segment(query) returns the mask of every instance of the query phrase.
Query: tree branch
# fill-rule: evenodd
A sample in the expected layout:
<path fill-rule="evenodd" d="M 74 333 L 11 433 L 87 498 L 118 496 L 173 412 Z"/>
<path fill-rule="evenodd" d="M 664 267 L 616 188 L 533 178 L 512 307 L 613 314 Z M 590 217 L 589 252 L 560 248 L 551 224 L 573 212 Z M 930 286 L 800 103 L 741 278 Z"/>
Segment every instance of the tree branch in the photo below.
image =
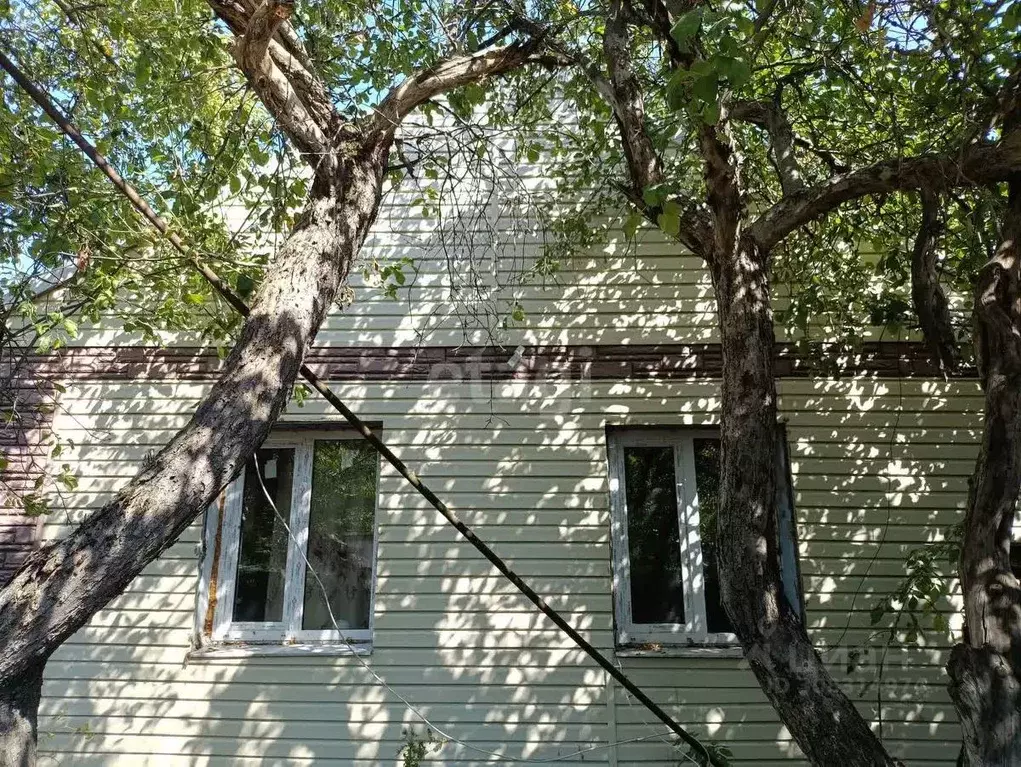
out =
<path fill-rule="evenodd" d="M 1009 133 L 997 143 L 967 146 L 955 154 L 928 155 L 884 161 L 863 169 L 834 177 L 785 197 L 765 211 L 748 229 L 748 233 L 762 248 L 771 249 L 794 230 L 829 213 L 843 203 L 873 194 L 926 188 L 934 192 L 956 187 L 982 185 L 1006 180 L 1021 169 L 1021 130 Z"/>
<path fill-rule="evenodd" d="M 1021 586 L 1011 567 L 1012 528 L 1021 478 L 1021 276 L 1021 178 L 1017 177 L 1009 183 L 1009 200 L 999 249 L 979 274 L 975 292 L 974 318 L 978 369 L 985 396 L 983 439 L 971 479 L 959 567 L 968 636 L 953 649 L 947 667 L 951 680 L 950 695 L 960 713 L 968 764 L 1016 763 L 1016 758 L 1001 757 L 1011 745 L 1013 738 L 983 737 L 983 733 L 1016 732 L 1019 695 L 1016 643 L 1021 629 Z"/>
<path fill-rule="evenodd" d="M 786 114 L 778 102 L 740 101 L 731 105 L 730 116 L 734 119 L 753 124 L 765 130 L 769 138 L 770 152 L 780 180 L 782 192 L 786 196 L 794 194 L 802 190 L 805 186 L 804 176 L 794 150 L 796 138 Z"/>
<path fill-rule="evenodd" d="M 935 361 L 947 376 L 957 368 L 957 344 L 950 318 L 948 301 L 939 280 L 937 268 L 937 245 L 942 229 L 939 218 L 939 197 L 929 189 L 921 189 L 920 194 L 922 215 L 912 254 L 911 272 L 913 304 L 924 339 L 929 346 Z"/>
<path fill-rule="evenodd" d="M 700 120 L 696 121 L 700 150 L 708 192 L 707 197 L 709 212 L 693 225 L 700 231 L 698 252 L 705 258 L 715 280 L 716 260 L 721 253 L 732 251 L 739 229 L 742 206 L 739 187 L 738 168 L 733 156 L 725 105 L 721 104 L 721 119 L 715 124 L 707 124 Z M 612 19 L 615 8 L 622 8 L 639 23 L 648 27 L 660 40 L 674 70 L 689 70 L 702 55 L 702 47 L 697 35 L 683 51 L 671 33 L 674 19 L 700 5 L 700 0 L 643 0 L 643 7 L 640 11 L 630 0 L 619 0 L 609 8 Z M 627 43 L 626 29 L 622 28 L 618 35 Z M 610 31 L 609 20 L 606 31 Z"/>
<path fill-rule="evenodd" d="M 294 54 L 293 50 L 274 39 L 270 41 L 269 52 L 274 64 L 282 71 L 301 98 L 302 102 L 313 115 L 318 125 L 329 125 L 337 120 L 337 114 L 327 89 L 315 72 L 308 60 Z"/>
<path fill-rule="evenodd" d="M 851 172 L 851 167 L 840 161 L 834 153 L 817 145 L 808 139 L 801 136 L 794 135 L 794 143 L 798 146 L 806 150 L 814 155 L 827 166 L 833 175 Z"/>
<path fill-rule="evenodd" d="M 634 10 L 621 7 L 616 27 L 608 24 L 604 36 L 604 52 L 610 65 L 610 79 L 580 52 L 554 39 L 547 39 L 548 52 L 534 58 L 550 68 L 574 67 L 586 78 L 613 114 L 622 138 L 629 183 L 619 185 L 620 191 L 649 222 L 656 226 L 663 207 L 647 205 L 643 193 L 646 188 L 663 182 L 661 162 L 647 131 L 643 98 L 638 81 L 633 72 L 626 22 Z M 677 237 L 693 252 L 703 254 L 711 236 L 705 211 L 695 200 L 676 194 L 668 201 L 680 211 L 680 231 Z M 545 27 L 511 8 L 513 23 L 531 36 L 546 34 Z"/>
<path fill-rule="evenodd" d="M 1004 221 L 1001 244 L 992 258 L 981 270 L 975 287 L 976 354 L 980 380 L 987 390 L 994 382 L 990 379 L 999 376 L 1021 378 L 1021 315 L 1018 308 L 1021 297 L 1021 204 L 1021 181 L 1014 180 L 1010 185 L 1008 208 Z"/>
<path fill-rule="evenodd" d="M 947 666 L 951 682 L 948 689 L 959 715 L 964 735 L 962 753 L 969 764 L 1017 764 L 1019 752 L 1017 734 L 1021 721 L 1021 670 L 1018 665 L 1018 638 L 1021 634 L 1021 586 L 1011 564 L 1012 531 L 1021 483 L 1021 172 L 1008 179 L 1008 196 L 998 250 L 978 274 L 974 295 L 975 355 L 985 398 L 982 441 L 969 486 L 959 567 L 967 632 L 965 639 L 953 648 Z M 1001 114 L 1004 135 L 1016 133 L 1021 124 L 1021 81 L 1011 76 L 1004 91 Z"/>
<path fill-rule="evenodd" d="M 656 224 L 661 209 L 650 206 L 644 200 L 644 191 L 663 182 L 662 161 L 648 133 L 643 95 L 639 81 L 634 71 L 627 25 L 627 11 L 620 0 L 613 0 L 606 21 L 603 40 L 603 48 L 608 67 L 609 81 L 599 92 L 607 100 L 613 111 L 621 137 L 625 159 L 631 184 L 625 191 L 629 199 L 652 223 Z M 705 211 L 692 199 L 677 194 L 669 201 L 681 210 L 678 237 L 691 251 L 703 256 L 708 255 L 711 238 L 711 230 Z"/>
<path fill-rule="evenodd" d="M 312 70 L 310 61 L 300 45 L 285 45 L 274 38 L 289 40 L 295 37 L 287 24 L 294 7 L 294 0 L 262 0 L 250 15 L 243 3 L 236 0 L 209 0 L 210 6 L 235 34 L 234 57 L 249 83 L 278 124 L 313 168 L 329 172 L 331 168 L 323 168 L 323 162 L 330 166 L 332 157 L 330 135 L 343 124 L 330 102 L 326 88 Z"/>
<path fill-rule="evenodd" d="M 376 108 L 367 125 L 368 134 L 382 137 L 391 136 L 404 118 L 413 110 L 429 99 L 452 89 L 506 73 L 530 63 L 537 63 L 534 56 L 544 44 L 543 37 L 532 37 L 527 40 L 466 55 L 442 59 L 432 66 L 408 78 L 392 89 Z"/>
<path fill-rule="evenodd" d="M 615 117 L 620 131 L 624 152 L 635 193 L 640 197 L 644 189 L 662 183 L 663 177 L 661 160 L 648 134 L 644 102 L 638 78 L 634 72 L 631 51 L 631 42 L 627 31 L 625 11 L 620 0 L 613 0 L 606 20 L 603 41 L 603 50 L 606 58 Z"/>
<path fill-rule="evenodd" d="M 547 68 L 560 68 L 575 67 L 590 82 L 604 101 L 616 115 L 618 107 L 611 84 L 596 65 L 591 62 L 578 51 L 569 47 L 548 34 L 546 28 L 540 24 L 510 8 L 512 15 L 512 23 L 526 33 L 534 37 L 545 35 L 548 52 L 535 57 Z"/>

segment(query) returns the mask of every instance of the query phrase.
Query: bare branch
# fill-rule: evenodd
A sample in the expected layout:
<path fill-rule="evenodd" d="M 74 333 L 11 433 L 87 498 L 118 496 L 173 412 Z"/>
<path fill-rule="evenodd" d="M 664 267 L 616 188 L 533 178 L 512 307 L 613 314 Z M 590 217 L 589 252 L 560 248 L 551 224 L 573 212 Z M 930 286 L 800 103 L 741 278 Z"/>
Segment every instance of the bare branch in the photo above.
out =
<path fill-rule="evenodd" d="M 801 191 L 805 185 L 804 176 L 794 150 L 796 139 L 791 125 L 784 110 L 778 102 L 752 101 L 741 101 L 733 104 L 730 109 L 730 116 L 734 119 L 753 124 L 765 130 L 769 137 L 771 155 L 779 177 L 782 191 L 785 196 Z"/>
<path fill-rule="evenodd" d="M 939 200 L 937 195 L 928 189 L 921 189 L 920 194 L 922 216 L 912 254 L 911 272 L 912 282 L 912 299 L 921 330 L 935 361 L 947 376 L 957 368 L 957 344 L 950 318 L 948 301 L 940 283 L 937 269 L 938 243 L 942 228 L 939 217 Z"/>
<path fill-rule="evenodd" d="M 843 203 L 878 193 L 909 190 L 928 189 L 935 192 L 957 187 L 982 185 L 1006 180 L 1021 171 L 1021 131 L 1011 133 L 995 144 L 969 145 L 956 154 L 928 155 L 884 161 L 860 170 L 837 176 L 788 196 L 769 208 L 749 227 L 748 232 L 763 248 L 771 249 L 793 231 L 811 221 L 826 215 Z"/>
<path fill-rule="evenodd" d="M 392 89 L 377 107 L 368 124 L 368 134 L 382 137 L 391 136 L 404 118 L 412 111 L 426 101 L 440 94 L 464 85 L 507 73 L 530 63 L 537 63 L 534 56 L 543 45 L 542 37 L 533 37 L 529 40 L 489 49 L 468 55 L 445 58 L 428 68 L 410 77 Z"/>

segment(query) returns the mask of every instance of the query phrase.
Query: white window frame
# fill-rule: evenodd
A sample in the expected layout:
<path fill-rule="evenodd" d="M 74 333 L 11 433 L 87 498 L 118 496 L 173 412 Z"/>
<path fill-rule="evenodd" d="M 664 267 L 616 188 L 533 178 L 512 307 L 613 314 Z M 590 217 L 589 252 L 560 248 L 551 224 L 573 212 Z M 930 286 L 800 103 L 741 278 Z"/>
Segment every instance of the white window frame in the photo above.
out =
<path fill-rule="evenodd" d="M 608 427 L 607 444 L 609 465 L 614 606 L 617 644 L 623 647 L 645 644 L 695 646 L 733 646 L 739 644 L 736 635 L 729 632 L 709 632 L 707 622 L 702 553 L 699 532 L 699 508 L 695 470 L 694 441 L 698 439 L 720 439 L 720 430 L 677 427 Z M 683 591 L 684 623 L 637 624 L 632 620 L 630 562 L 626 500 L 624 452 L 627 447 L 669 447 L 673 449 Z M 781 544 L 781 562 L 788 599 L 796 599 L 796 611 L 802 613 L 798 594 L 795 549 L 793 545 L 793 528 L 790 515 L 781 514 L 781 536 L 791 538 L 790 544 Z M 788 509 L 790 496 L 785 451 L 778 451 L 778 470 L 783 467 L 780 503 Z"/>
<path fill-rule="evenodd" d="M 320 441 L 360 441 L 361 437 L 352 431 L 297 431 L 271 435 L 263 444 L 264 448 L 294 448 L 294 468 L 285 573 L 282 619 L 277 622 L 240 622 L 232 619 L 239 559 L 245 470 L 224 489 L 222 503 L 211 504 L 207 514 L 206 547 L 210 561 L 215 555 L 218 534 L 220 554 L 216 567 L 215 602 L 210 640 L 216 643 L 236 642 L 270 644 L 369 644 L 373 637 L 377 572 L 379 481 L 379 460 L 375 462 L 377 488 L 373 515 L 372 572 L 369 600 L 369 625 L 366 629 L 336 630 L 303 630 L 302 626 L 314 447 Z"/>

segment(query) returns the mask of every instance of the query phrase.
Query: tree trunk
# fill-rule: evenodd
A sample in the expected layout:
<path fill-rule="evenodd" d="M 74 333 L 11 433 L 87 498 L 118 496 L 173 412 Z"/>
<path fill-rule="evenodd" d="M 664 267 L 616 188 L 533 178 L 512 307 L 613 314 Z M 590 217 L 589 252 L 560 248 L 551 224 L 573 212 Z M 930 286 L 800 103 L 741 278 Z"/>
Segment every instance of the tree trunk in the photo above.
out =
<path fill-rule="evenodd" d="M 22 676 L 0 687 L 0 767 L 36 767 L 35 744 L 37 740 L 37 720 L 42 684 L 42 663 L 25 671 Z"/>
<path fill-rule="evenodd" d="M 939 216 L 939 196 L 927 189 L 921 189 L 919 195 L 922 216 L 912 252 L 911 271 L 912 302 L 919 321 L 919 327 L 935 362 L 946 376 L 953 373 L 957 368 L 958 346 L 950 316 L 949 303 L 941 285 L 939 275 L 939 258 L 941 254 L 938 245 L 942 228 Z"/>
<path fill-rule="evenodd" d="M 255 303 L 221 375 L 186 426 L 110 503 L 98 510 L 67 537 L 44 547 L 31 556 L 0 594 L 0 634 L 6 643 L 0 659 L 0 689 L 13 690 L 23 680 L 39 674 L 51 653 L 112 599 L 125 590 L 138 573 L 176 540 L 263 442 L 287 401 L 303 359 L 377 213 L 389 144 L 388 139 L 361 146 L 349 139 L 332 178 L 317 177 L 309 201 L 284 246 L 268 269 Z M 34 712 L 39 692 L 29 693 L 12 702 L 14 715 L 0 719 L 0 736 L 8 746 L 3 766 L 34 764 Z"/>
<path fill-rule="evenodd" d="M 776 506 L 777 398 L 774 377 L 774 333 L 767 272 L 767 256 L 749 238 L 740 238 L 732 252 L 717 250 L 713 260 L 723 349 L 721 512 L 719 516 L 720 564 L 724 603 L 757 681 L 805 754 L 816 766 L 867 767 L 898 764 L 887 753 L 858 711 L 832 678 L 814 649 L 798 614 L 784 597 L 779 561 Z"/>
<path fill-rule="evenodd" d="M 965 762 L 972 767 L 1021 764 L 1021 586 L 1012 571 L 1010 560 L 1013 524 L 1021 482 L 1021 262 L 1021 178 L 1009 184 L 1008 206 L 999 249 L 979 275 L 975 293 L 976 354 L 985 397 L 983 440 L 971 481 L 959 569 L 965 608 L 966 642 L 954 647 L 947 668 L 951 679 L 950 690 L 963 729 Z"/>

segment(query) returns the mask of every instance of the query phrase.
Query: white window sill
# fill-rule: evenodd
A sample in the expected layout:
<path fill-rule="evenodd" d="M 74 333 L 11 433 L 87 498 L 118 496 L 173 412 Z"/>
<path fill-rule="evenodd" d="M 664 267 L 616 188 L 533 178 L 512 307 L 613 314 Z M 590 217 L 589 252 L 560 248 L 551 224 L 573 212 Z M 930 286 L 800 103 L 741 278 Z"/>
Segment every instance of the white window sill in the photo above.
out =
<path fill-rule="evenodd" d="M 651 644 L 645 645 L 638 644 L 632 645 L 618 646 L 615 651 L 618 658 L 734 658 L 739 659 L 743 657 L 743 649 L 738 645 L 671 645 Z"/>
<path fill-rule="evenodd" d="M 372 654 L 372 645 L 367 643 L 354 645 L 321 643 L 313 644 L 269 644 L 247 643 L 223 643 L 208 645 L 192 649 L 186 656 L 186 662 L 194 662 L 251 658 L 276 657 L 334 657 L 367 656 Z"/>

